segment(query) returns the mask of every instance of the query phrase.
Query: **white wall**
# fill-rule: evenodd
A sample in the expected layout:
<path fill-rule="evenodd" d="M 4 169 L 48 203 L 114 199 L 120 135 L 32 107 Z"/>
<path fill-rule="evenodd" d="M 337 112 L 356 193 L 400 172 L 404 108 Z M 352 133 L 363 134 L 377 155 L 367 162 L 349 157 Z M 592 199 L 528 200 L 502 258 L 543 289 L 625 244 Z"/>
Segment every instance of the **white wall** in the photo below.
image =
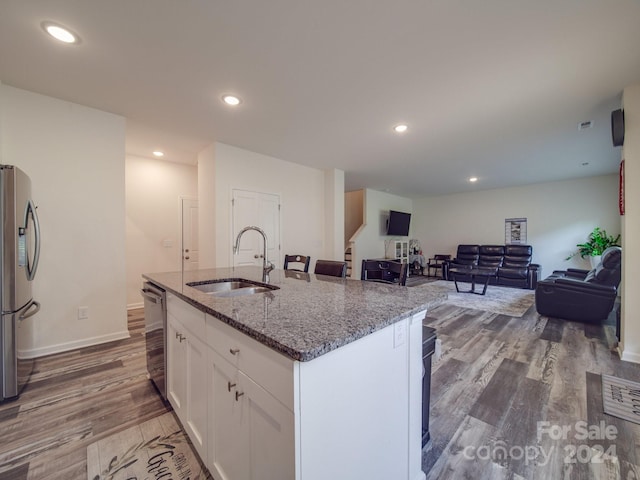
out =
<path fill-rule="evenodd" d="M 343 261 L 345 249 L 344 235 L 345 223 L 345 207 L 344 182 L 345 176 L 343 170 L 329 169 L 325 171 L 325 234 L 326 254 L 325 259 L 330 260 Z"/>
<path fill-rule="evenodd" d="M 533 245 L 534 263 L 541 264 L 543 277 L 547 276 L 554 270 L 563 270 L 570 267 L 581 268 L 590 268 L 588 261 L 577 256 L 566 262 L 566 257 L 575 251 L 577 243 L 584 243 L 594 227 L 599 226 L 615 236 L 620 232 L 617 200 L 618 185 L 617 174 L 575 180 L 451 195 L 414 199 L 414 214 L 412 218 L 414 237 L 420 239 L 424 255 L 429 258 L 435 254 L 450 254 L 455 257 L 457 244 L 505 244 L 505 218 L 527 218 L 527 244 Z"/>
<path fill-rule="evenodd" d="M 291 252 L 312 256 L 312 267 L 318 258 L 324 258 L 328 251 L 325 242 L 325 173 L 321 170 L 295 164 L 221 143 L 215 143 L 199 156 L 199 169 L 200 249 L 205 258 L 215 257 L 215 264 L 209 266 L 224 267 L 232 265 L 232 248 L 233 240 L 231 230 L 231 197 L 233 188 L 280 195 L 281 204 L 281 256 Z"/>
<path fill-rule="evenodd" d="M 355 239 L 355 251 L 352 255 L 353 261 L 352 272 L 352 278 L 360 278 L 362 260 L 370 258 L 384 258 L 388 241 L 402 238 L 400 237 L 390 237 L 385 234 L 386 228 L 386 221 L 390 210 L 411 213 L 414 209 L 412 200 L 404 197 L 365 188 L 364 195 L 365 224 Z M 410 236 L 402 239 L 414 238 L 414 222 L 412 217 L 410 228 Z"/>
<path fill-rule="evenodd" d="M 31 177 L 33 198 L 38 207 L 43 240 L 40 265 L 34 284 L 34 298 L 42 304 L 41 311 L 22 325 L 28 332 L 28 341 L 20 346 L 26 356 L 36 356 L 127 337 L 126 293 L 125 288 L 125 121 L 123 117 L 3 85 L 0 91 L 2 98 L 1 108 L 2 138 L 1 163 L 18 165 Z M 79 306 L 89 307 L 89 319 L 77 320 Z"/>
<path fill-rule="evenodd" d="M 213 268 L 227 265 L 216 265 L 217 227 L 216 229 L 218 215 L 216 199 L 216 186 L 215 184 L 217 176 L 216 169 L 216 145 L 214 142 L 198 154 L 198 194 L 199 208 L 198 212 L 199 222 L 199 247 L 200 251 L 199 262 L 199 268 Z"/>
<path fill-rule="evenodd" d="M 640 289 L 640 241 L 640 181 L 640 84 L 625 88 L 623 95 L 623 101 L 625 121 L 625 138 L 621 156 L 625 161 L 625 172 L 624 187 L 625 197 L 625 215 L 621 217 L 623 228 L 623 279 L 621 320 L 622 336 L 620 348 L 624 360 L 640 363 L 640 297 L 637 293 Z"/>
<path fill-rule="evenodd" d="M 197 197 L 197 167 L 165 161 L 134 156 L 126 156 L 126 237 L 127 259 L 127 308 L 138 307 L 143 305 L 140 289 L 142 281 L 141 274 L 146 273 L 168 271 L 179 271 L 182 267 L 181 242 L 181 197 Z"/>

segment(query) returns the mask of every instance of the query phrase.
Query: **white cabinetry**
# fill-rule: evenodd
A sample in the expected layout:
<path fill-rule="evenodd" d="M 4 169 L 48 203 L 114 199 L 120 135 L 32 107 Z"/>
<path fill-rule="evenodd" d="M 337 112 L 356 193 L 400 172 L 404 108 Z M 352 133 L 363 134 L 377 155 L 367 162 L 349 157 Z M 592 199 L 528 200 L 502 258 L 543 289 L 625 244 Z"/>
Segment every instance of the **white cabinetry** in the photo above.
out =
<path fill-rule="evenodd" d="M 394 241 L 395 247 L 395 254 L 396 258 L 400 259 L 402 263 L 408 264 L 409 254 L 409 241 Z"/>
<path fill-rule="evenodd" d="M 168 294 L 167 370 L 168 390 L 168 398 L 201 458 L 206 460 L 207 448 L 207 385 L 203 380 L 207 377 L 206 371 L 207 365 L 207 350 L 205 345 L 199 338 L 204 338 L 205 326 L 205 314 Z"/>
<path fill-rule="evenodd" d="M 182 411 L 186 409 L 186 393 L 187 389 L 186 384 L 186 344 L 184 336 L 184 330 L 181 324 L 169 315 L 168 319 L 167 344 L 167 368 L 168 366 L 167 379 L 168 399 L 176 412 L 180 418 Z"/>
<path fill-rule="evenodd" d="M 356 478 L 375 480 L 425 480 L 421 468 L 421 340 L 423 311 L 309 361 L 299 362 L 280 354 L 215 318 L 198 311 L 173 296 L 168 301 L 169 321 L 168 372 L 169 398 L 199 454 L 216 480 L 352 480 Z"/>
<path fill-rule="evenodd" d="M 223 480 L 260 480 L 265 479 L 286 480 L 295 478 L 294 413 L 275 397 L 287 396 L 292 399 L 293 381 L 292 368 L 293 362 L 234 330 L 213 317 L 207 317 L 207 340 L 217 348 L 209 348 L 209 462 L 208 466 L 214 477 Z M 278 390 L 269 392 L 266 388 Z"/>
<path fill-rule="evenodd" d="M 385 256 L 388 258 L 399 259 L 403 263 L 408 264 L 409 260 L 409 242 L 402 240 L 393 240 L 388 243 L 386 252 Z"/>

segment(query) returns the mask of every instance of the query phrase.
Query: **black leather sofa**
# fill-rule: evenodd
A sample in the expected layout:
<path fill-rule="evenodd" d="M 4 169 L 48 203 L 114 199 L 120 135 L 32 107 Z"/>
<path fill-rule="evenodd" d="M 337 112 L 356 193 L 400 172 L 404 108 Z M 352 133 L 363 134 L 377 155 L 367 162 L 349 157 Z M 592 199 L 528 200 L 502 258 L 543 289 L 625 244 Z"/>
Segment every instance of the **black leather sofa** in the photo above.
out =
<path fill-rule="evenodd" d="M 536 309 L 540 315 L 590 323 L 600 323 L 606 319 L 614 306 L 621 277 L 621 247 L 609 247 L 603 254 L 600 263 L 593 270 L 571 269 L 564 271 L 555 271 L 548 277 L 538 283 L 535 294 Z"/>
<path fill-rule="evenodd" d="M 532 263 L 532 247 L 528 245 L 488 245 L 462 244 L 457 247 L 456 257 L 445 262 L 443 266 L 443 278 L 447 280 L 453 280 L 449 267 L 470 268 L 474 266 L 496 268 L 496 276 L 490 279 L 490 283 L 493 284 L 531 289 L 535 289 L 541 273 L 540 265 Z M 471 279 L 457 273 L 456 277 L 458 281 L 467 281 Z"/>

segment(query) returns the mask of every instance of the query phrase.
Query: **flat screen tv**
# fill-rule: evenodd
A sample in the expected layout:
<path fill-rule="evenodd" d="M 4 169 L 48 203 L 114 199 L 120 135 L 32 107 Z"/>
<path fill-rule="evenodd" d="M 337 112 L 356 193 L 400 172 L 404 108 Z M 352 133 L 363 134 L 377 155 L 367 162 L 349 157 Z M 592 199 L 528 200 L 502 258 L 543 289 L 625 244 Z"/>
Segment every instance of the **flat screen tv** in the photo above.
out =
<path fill-rule="evenodd" d="M 409 236 L 409 230 L 411 215 L 410 213 L 406 213 L 392 210 L 389 213 L 389 218 L 387 228 L 387 235 L 400 236 Z"/>

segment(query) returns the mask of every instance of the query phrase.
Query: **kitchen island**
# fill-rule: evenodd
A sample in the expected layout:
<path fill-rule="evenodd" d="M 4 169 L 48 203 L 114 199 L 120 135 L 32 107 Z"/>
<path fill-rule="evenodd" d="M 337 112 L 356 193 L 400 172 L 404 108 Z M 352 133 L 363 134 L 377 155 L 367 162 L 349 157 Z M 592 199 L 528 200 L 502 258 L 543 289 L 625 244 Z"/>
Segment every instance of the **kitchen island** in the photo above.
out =
<path fill-rule="evenodd" d="M 282 270 L 271 271 L 269 284 L 274 290 L 242 296 L 217 296 L 193 288 L 212 280 L 244 279 L 260 283 L 262 271 L 258 266 L 143 275 L 147 279 L 164 288 L 168 295 L 167 374 L 168 398 L 203 460 L 216 480 L 258 479 L 295 480 L 334 479 L 421 479 L 421 439 L 422 321 L 428 308 L 444 300 L 444 294 L 434 294 L 420 288 L 410 288 Z"/>

